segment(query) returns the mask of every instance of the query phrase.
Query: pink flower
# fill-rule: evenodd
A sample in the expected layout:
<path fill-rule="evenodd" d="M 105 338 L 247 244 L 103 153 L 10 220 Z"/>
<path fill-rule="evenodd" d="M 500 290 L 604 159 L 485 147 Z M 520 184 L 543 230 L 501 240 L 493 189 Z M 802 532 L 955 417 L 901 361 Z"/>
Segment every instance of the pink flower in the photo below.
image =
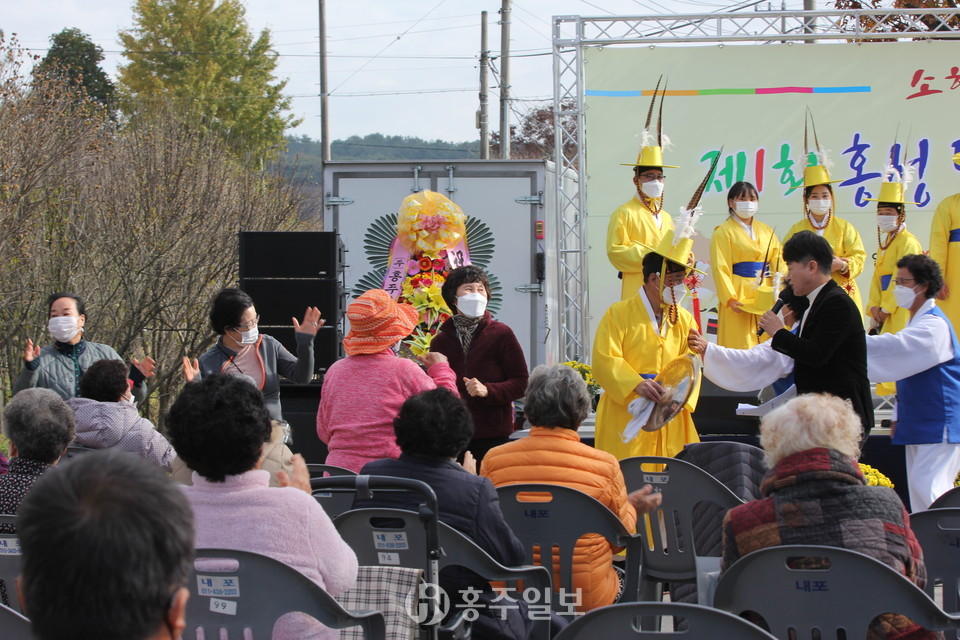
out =
<path fill-rule="evenodd" d="M 444 224 L 444 219 L 442 215 L 430 215 L 422 218 L 419 222 L 420 229 L 428 231 L 436 231 L 441 229 Z"/>
<path fill-rule="evenodd" d="M 408 275 L 417 275 L 420 271 L 420 266 L 418 260 L 410 260 L 407 265 L 407 271 Z"/>

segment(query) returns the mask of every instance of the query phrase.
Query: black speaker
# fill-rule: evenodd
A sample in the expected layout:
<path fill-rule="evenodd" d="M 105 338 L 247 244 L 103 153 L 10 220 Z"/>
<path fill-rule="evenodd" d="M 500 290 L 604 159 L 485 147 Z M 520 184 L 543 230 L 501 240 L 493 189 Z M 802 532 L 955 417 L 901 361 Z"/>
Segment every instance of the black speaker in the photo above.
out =
<path fill-rule="evenodd" d="M 241 278 L 309 278 L 336 279 L 343 270 L 345 248 L 336 232 L 325 231 L 321 232 L 240 232 L 240 259 L 239 266 Z"/>
<path fill-rule="evenodd" d="M 314 342 L 314 373 L 320 376 L 336 361 L 344 356 L 342 342 L 342 334 L 336 325 L 323 326 L 318 332 Z M 296 355 L 296 340 L 293 327 L 272 327 L 264 326 L 259 329 L 263 334 L 268 334 L 275 338 L 291 353 Z"/>
<path fill-rule="evenodd" d="M 742 403 L 760 405 L 759 391 L 743 393 L 724 390 L 703 377 L 696 410 L 692 415 L 698 433 L 702 435 L 757 435 L 759 425 L 759 418 L 751 416 L 737 416 L 736 409 L 738 404 Z"/>
<path fill-rule="evenodd" d="M 253 298 L 257 312 L 260 316 L 260 325 L 264 327 L 275 326 L 292 327 L 292 317 L 302 321 L 305 309 L 309 306 L 317 306 L 320 310 L 326 326 L 332 326 L 339 323 L 342 317 L 346 293 L 339 280 L 331 279 L 250 279 L 242 276 L 239 287 Z"/>

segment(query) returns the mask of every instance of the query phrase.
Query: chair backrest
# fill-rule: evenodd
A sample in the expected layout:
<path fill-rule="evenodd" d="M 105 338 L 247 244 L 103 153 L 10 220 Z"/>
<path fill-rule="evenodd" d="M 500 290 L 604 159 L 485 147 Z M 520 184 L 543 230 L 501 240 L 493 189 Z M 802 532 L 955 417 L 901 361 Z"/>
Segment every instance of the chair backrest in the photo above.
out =
<path fill-rule="evenodd" d="M 187 627 L 182 637 L 188 640 L 196 639 L 198 629 L 202 629 L 205 638 L 219 638 L 221 629 L 226 629 L 228 640 L 241 640 L 244 636 L 244 629 L 250 629 L 254 640 L 269 640 L 276 621 L 291 611 L 305 613 L 330 628 L 340 629 L 361 625 L 368 640 L 384 638 L 385 630 L 383 615 L 378 612 L 348 612 L 331 596 L 301 573 L 277 560 L 254 553 L 220 549 L 197 549 L 194 569 L 187 585 L 191 592 L 187 607 Z"/>
<path fill-rule="evenodd" d="M 22 612 L 22 607 L 15 584 L 15 580 L 20 573 L 21 561 L 21 553 L 19 541 L 15 534 L 0 534 L 0 604 L 7 606 L 15 611 Z M 0 524 L 16 526 L 16 515 L 0 514 Z"/>
<path fill-rule="evenodd" d="M 940 496 L 930 505 L 929 509 L 952 508 L 960 508 L 960 487 L 955 487 Z"/>
<path fill-rule="evenodd" d="M 2 629 L 2 636 L 4 640 L 33 640 L 33 636 L 30 621 L 25 617 L 16 611 L 6 606 L 0 605 L 0 629 Z"/>
<path fill-rule="evenodd" d="M 621 459 L 620 464 L 628 492 L 649 484 L 662 494 L 662 505 L 655 511 L 638 518 L 637 530 L 643 539 L 643 579 L 670 582 L 695 582 L 697 575 L 694 536 L 694 524 L 699 517 L 715 517 L 718 510 L 725 511 L 744 502 L 729 489 L 704 470 L 688 462 L 672 458 L 648 456 Z"/>
<path fill-rule="evenodd" d="M 575 620 L 556 636 L 554 640 L 591 640 L 613 638 L 628 640 L 671 640 L 678 636 L 674 630 L 662 632 L 657 629 L 641 629 L 640 620 L 653 617 L 674 617 L 674 629 L 676 629 L 676 618 L 682 618 L 687 622 L 682 636 L 684 640 L 775 640 L 774 636 L 746 620 L 723 611 L 700 605 L 668 602 L 643 602 L 616 604 L 594 610 Z"/>
<path fill-rule="evenodd" d="M 832 547 L 797 545 L 767 547 L 742 557 L 721 575 L 714 599 L 714 607 L 739 615 L 750 610 L 764 619 L 773 635 L 785 640 L 793 633 L 798 640 L 814 638 L 814 631 L 824 640 L 836 639 L 841 629 L 845 638 L 861 638 L 866 636 L 871 621 L 881 614 L 901 614 L 928 630 L 956 629 L 960 619 L 942 611 L 931 598 L 908 579 L 880 561 L 855 551 Z"/>
<path fill-rule="evenodd" d="M 517 484 L 496 487 L 505 520 L 523 544 L 527 562 L 548 567 L 559 567 L 559 585 L 554 585 L 555 592 L 559 586 L 561 595 L 574 593 L 573 578 L 573 566 L 574 550 L 578 539 L 586 534 L 599 534 L 615 546 L 626 546 L 629 559 L 640 539 L 627 531 L 620 519 L 603 504 L 587 494 L 566 486 L 546 484 Z M 553 610 L 564 611 L 568 608 L 562 597 L 552 599 Z M 539 563 L 535 557 L 535 551 L 539 556 Z"/>
<path fill-rule="evenodd" d="M 952 613 L 960 613 L 960 508 L 940 508 L 910 514 L 910 526 L 922 548 L 927 575 L 925 591 L 933 598 L 936 581 L 942 583 L 943 610 Z"/>
<path fill-rule="evenodd" d="M 331 519 L 352 508 L 354 494 L 346 492 L 335 492 L 319 490 L 313 490 L 312 495 Z M 311 477 L 311 482 L 315 479 L 321 479 L 329 477 L 351 477 L 359 475 L 351 470 L 333 465 L 319 464 L 306 464 Z"/>

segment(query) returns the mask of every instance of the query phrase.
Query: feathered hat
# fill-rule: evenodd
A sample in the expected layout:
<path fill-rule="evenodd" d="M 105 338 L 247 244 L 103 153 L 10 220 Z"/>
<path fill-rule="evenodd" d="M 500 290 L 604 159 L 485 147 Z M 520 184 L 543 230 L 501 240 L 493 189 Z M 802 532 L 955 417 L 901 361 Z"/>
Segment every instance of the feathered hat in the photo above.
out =
<path fill-rule="evenodd" d="M 696 225 L 703 213 L 699 204 L 703 194 L 715 170 L 723 151 L 722 147 L 713 160 L 707 173 L 691 198 L 686 208 L 681 207 L 679 216 L 677 217 L 675 229 L 667 230 L 656 247 L 645 247 L 650 251 L 659 255 L 665 259 L 683 266 L 687 269 L 705 275 L 704 271 L 697 269 L 690 264 L 693 253 L 693 237 L 696 232 Z"/>
<path fill-rule="evenodd" d="M 864 200 L 888 203 L 919 205 L 919 203 L 906 201 L 904 195 L 913 179 L 913 169 L 906 161 L 902 166 L 902 171 L 896 166 L 896 151 L 898 147 L 896 140 L 891 148 L 889 159 L 882 173 L 883 179 L 880 185 L 880 190 L 878 198 L 868 198 Z"/>
<path fill-rule="evenodd" d="M 664 84 L 664 92 L 660 94 L 660 105 L 658 113 L 656 144 L 652 145 L 654 135 L 649 131 L 660 84 L 663 79 L 662 74 L 656 85 L 647 115 L 645 126 L 641 135 L 641 148 L 635 163 L 621 163 L 622 166 L 649 166 L 665 168 L 680 168 L 676 166 L 663 164 L 663 153 L 664 139 L 668 144 L 670 140 L 665 138 L 662 133 L 662 120 L 663 98 L 666 92 L 666 84 Z"/>
<path fill-rule="evenodd" d="M 819 143 L 812 114 L 808 107 L 805 112 L 804 129 L 804 159 L 808 158 L 810 153 L 808 142 L 808 121 L 809 127 L 812 131 L 815 147 L 814 153 L 817 158 L 818 164 L 804 167 L 804 180 L 803 187 L 808 187 L 839 182 L 841 180 L 831 180 L 829 173 L 832 163 L 829 158 L 825 149 L 821 149 Z"/>

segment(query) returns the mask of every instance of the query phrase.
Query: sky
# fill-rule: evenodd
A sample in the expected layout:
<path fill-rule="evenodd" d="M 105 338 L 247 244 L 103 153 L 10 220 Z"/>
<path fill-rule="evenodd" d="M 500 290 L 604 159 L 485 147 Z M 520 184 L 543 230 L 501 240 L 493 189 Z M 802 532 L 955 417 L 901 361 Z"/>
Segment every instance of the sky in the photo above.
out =
<path fill-rule="evenodd" d="M 331 138 L 335 139 L 378 133 L 453 141 L 477 140 L 476 113 L 478 108 L 479 64 L 481 11 L 488 11 L 488 46 L 495 59 L 490 80 L 489 102 L 491 131 L 499 129 L 499 55 L 500 49 L 499 0 L 327 0 L 326 11 Z M 545 104 L 552 96 L 551 32 L 553 15 L 624 16 L 713 13 L 748 3 L 714 0 L 512 0 L 510 77 L 513 123 L 528 109 Z M 292 113 L 303 122 L 287 133 L 320 139 L 318 2 L 314 0 L 246 0 L 248 27 L 256 33 L 269 28 L 278 57 L 277 78 L 289 80 L 284 93 L 292 98 Z M 103 69 L 113 77 L 124 62 L 117 33 L 134 26 L 130 0 L 0 0 L 0 28 L 8 35 L 16 33 L 22 46 L 43 57 L 51 35 L 65 28 L 78 28 L 104 49 Z M 802 0 L 786 0 L 787 9 L 802 9 Z M 833 5 L 818 0 L 820 9 Z M 778 10 L 781 0 L 771 3 Z"/>

